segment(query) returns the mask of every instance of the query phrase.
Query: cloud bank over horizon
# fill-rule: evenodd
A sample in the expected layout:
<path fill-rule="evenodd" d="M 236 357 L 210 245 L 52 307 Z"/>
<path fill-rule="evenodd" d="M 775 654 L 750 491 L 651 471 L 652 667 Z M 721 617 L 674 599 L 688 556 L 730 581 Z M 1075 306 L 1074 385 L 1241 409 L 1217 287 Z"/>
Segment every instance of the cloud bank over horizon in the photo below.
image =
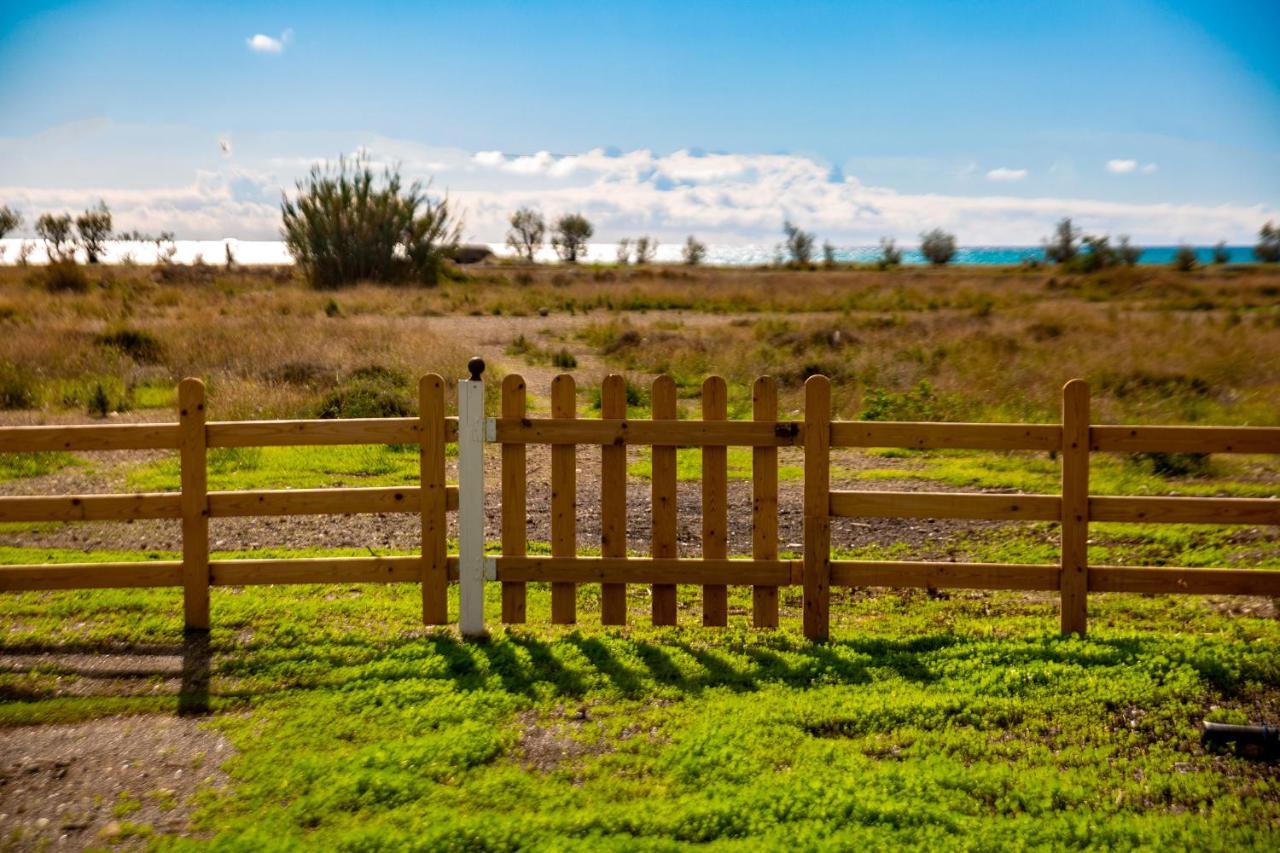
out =
<path fill-rule="evenodd" d="M 580 211 L 595 224 L 597 241 L 648 233 L 664 241 L 679 241 L 689 234 L 720 244 L 773 244 L 785 218 L 840 245 L 872 245 L 883 236 L 912 244 L 920 232 L 938 226 L 956 234 L 961 245 L 1038 245 L 1060 217 L 1070 216 L 1088 233 L 1128 234 L 1140 244 L 1252 242 L 1261 224 L 1278 216 L 1274 206 L 1106 200 L 1015 195 L 1002 187 L 1025 186 L 1029 169 L 994 165 L 986 173 L 992 194 L 968 195 L 900 192 L 890 187 L 868 185 L 840 167 L 803 154 L 706 153 L 686 148 L 663 154 L 641 148 L 628 151 L 600 148 L 575 153 L 479 151 L 440 147 L 374 135 L 292 133 L 245 138 L 180 129 L 144 135 L 108 122 L 0 141 L 0 203 L 19 209 L 27 219 L 26 234 L 39 212 L 83 209 L 102 199 L 113 209 L 116 230 L 173 231 L 180 239 L 278 239 L 280 194 L 333 151 L 363 151 L 376 167 L 398 163 L 406 179 L 430 180 L 433 195 L 446 194 L 464 217 L 467 239 L 500 243 L 511 211 L 528 204 L 551 216 Z M 68 151 L 95 147 L 109 180 L 64 170 Z M 1143 173 L 1147 169 L 1135 160 L 1106 164 L 1115 175 Z"/>

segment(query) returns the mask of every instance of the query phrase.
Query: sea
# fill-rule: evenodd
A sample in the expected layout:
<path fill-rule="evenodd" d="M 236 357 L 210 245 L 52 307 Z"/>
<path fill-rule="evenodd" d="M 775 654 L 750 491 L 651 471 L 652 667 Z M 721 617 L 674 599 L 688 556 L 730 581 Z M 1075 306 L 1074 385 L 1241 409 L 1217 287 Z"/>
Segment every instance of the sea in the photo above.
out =
<path fill-rule="evenodd" d="M 282 241 L 257 241 L 228 238 L 221 240 L 179 240 L 174 242 L 172 261 L 189 264 L 198 260 L 211 264 L 224 264 L 229 251 L 235 263 L 247 265 L 278 265 L 294 263 Z M 1044 259 L 1043 248 L 1036 246 L 969 246 L 958 248 L 953 264 L 981 266 L 1015 266 Z M 708 244 L 704 264 L 716 266 L 760 266 L 778 262 L 782 258 L 776 245 Z M 105 246 L 104 262 L 153 264 L 157 258 L 157 247 L 152 243 L 112 241 Z M 0 241 L 0 265 L 18 264 L 26 245 L 28 263 L 44 263 L 46 258 L 43 243 L 37 240 L 7 238 Z M 875 263 L 882 255 L 878 246 L 842 246 L 835 249 L 835 260 L 844 263 Z M 617 262 L 617 245 L 613 243 L 590 243 L 583 262 L 608 264 Z M 1144 247 L 1138 263 L 1148 265 L 1168 265 L 1173 258 L 1178 246 Z M 655 257 L 658 263 L 677 263 L 681 261 L 682 243 L 659 243 Z M 1227 246 L 1229 263 L 1249 263 L 1255 261 L 1252 246 Z M 919 250 L 903 247 L 902 260 L 905 265 L 922 265 L 926 263 Z M 1208 264 L 1213 260 L 1214 247 L 1198 245 L 1195 249 L 1199 263 Z M 547 263 L 557 259 L 550 247 L 543 247 L 536 259 Z M 498 256 L 508 256 L 512 253 L 503 243 L 488 243 Z"/>

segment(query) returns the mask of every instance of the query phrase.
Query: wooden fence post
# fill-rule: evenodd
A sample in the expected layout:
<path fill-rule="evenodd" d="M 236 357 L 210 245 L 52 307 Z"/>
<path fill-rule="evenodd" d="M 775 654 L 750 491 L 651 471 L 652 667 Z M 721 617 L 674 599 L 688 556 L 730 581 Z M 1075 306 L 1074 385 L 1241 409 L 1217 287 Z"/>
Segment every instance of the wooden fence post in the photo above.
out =
<path fill-rule="evenodd" d="M 551 454 L 551 486 L 552 494 L 551 545 L 553 557 L 576 557 L 576 444 L 552 445 Z M 576 620 L 576 584 L 572 582 L 551 582 L 551 617 L 553 624 L 573 624 Z M 552 418 L 576 418 L 576 386 L 574 378 L 568 374 L 562 374 L 554 378 L 551 387 Z"/>
<path fill-rule="evenodd" d="M 421 525 L 423 622 L 428 625 L 442 625 L 448 623 L 447 514 L 447 490 L 445 476 L 445 420 L 444 379 L 436 373 L 421 377 L 419 390 Z"/>
<path fill-rule="evenodd" d="M 486 633 L 484 614 L 485 561 L 484 450 L 486 427 L 483 373 L 486 364 L 479 358 L 472 358 L 468 364 L 470 379 L 458 381 L 458 440 L 459 502 L 458 506 L 459 592 L 459 627 L 463 637 L 483 637 Z"/>
<path fill-rule="evenodd" d="M 501 452 L 502 489 L 501 494 L 502 530 L 502 554 L 508 556 L 527 556 L 527 503 L 526 496 L 527 460 L 525 444 L 503 444 Z M 510 373 L 502 381 L 502 414 L 504 418 L 523 418 L 526 413 L 526 386 L 522 376 Z M 504 581 L 502 585 L 502 619 L 504 623 L 517 624 L 526 622 L 526 583 Z"/>
<path fill-rule="evenodd" d="M 804 539 L 803 584 L 803 625 L 805 636 L 811 640 L 825 642 L 829 636 L 830 528 L 830 431 L 831 411 L 830 382 L 826 376 L 814 375 L 805 382 Z"/>
<path fill-rule="evenodd" d="M 702 448 L 702 552 L 704 559 L 727 559 L 727 447 L 707 445 Z M 718 376 L 710 376 L 704 382 L 702 388 L 702 417 L 704 421 L 724 420 L 727 416 L 727 392 L 725 380 Z M 727 626 L 728 605 L 727 586 L 722 584 L 703 585 L 703 626 Z"/>
<path fill-rule="evenodd" d="M 607 558 L 625 558 L 627 545 L 626 446 L 623 440 L 601 448 L 601 555 Z M 626 584 L 617 583 L 601 583 L 601 617 L 603 625 L 625 625 L 627 620 Z M 626 381 L 621 375 L 612 374 L 603 379 L 601 395 L 601 417 L 605 419 L 626 419 Z"/>
<path fill-rule="evenodd" d="M 777 538 L 778 522 L 778 451 L 776 447 L 753 447 L 752 470 L 753 489 L 752 522 L 753 537 L 752 546 L 753 558 L 757 560 L 776 560 L 778 556 Z M 753 419 L 758 422 L 777 422 L 777 386 L 773 377 L 763 376 L 756 379 L 753 388 Z M 753 625 L 757 628 L 776 628 L 778 624 L 778 588 L 774 586 L 754 586 L 753 591 Z"/>
<path fill-rule="evenodd" d="M 653 445 L 652 449 L 651 468 L 652 557 L 657 558 L 678 558 L 677 471 L 677 450 L 675 446 Z M 655 378 L 652 384 L 651 401 L 653 420 L 675 420 L 677 416 L 677 390 L 673 379 L 666 374 Z M 654 625 L 676 625 L 678 620 L 677 589 L 676 584 L 653 584 L 652 589 L 652 621 Z"/>
<path fill-rule="evenodd" d="M 1063 442 L 1062 447 L 1061 526 L 1061 563 L 1060 584 L 1061 606 L 1061 629 L 1064 636 L 1073 633 L 1084 636 L 1087 628 L 1089 459 L 1090 447 L 1089 423 L 1090 415 L 1089 387 L 1084 380 L 1076 379 L 1068 382 L 1063 388 L 1062 403 Z"/>
<path fill-rule="evenodd" d="M 182 571 L 184 598 L 184 624 L 187 631 L 207 631 L 210 627 L 210 588 L 207 477 L 207 451 L 205 390 L 203 382 L 196 378 L 185 378 L 179 385 L 180 498 L 182 517 Z"/>

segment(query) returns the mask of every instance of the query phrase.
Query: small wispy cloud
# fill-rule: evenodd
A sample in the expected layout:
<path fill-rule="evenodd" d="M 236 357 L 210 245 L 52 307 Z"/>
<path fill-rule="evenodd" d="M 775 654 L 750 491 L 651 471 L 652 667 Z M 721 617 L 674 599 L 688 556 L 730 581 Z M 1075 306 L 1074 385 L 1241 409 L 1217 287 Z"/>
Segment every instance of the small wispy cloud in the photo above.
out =
<path fill-rule="evenodd" d="M 279 54 L 283 52 L 287 45 L 291 43 L 293 36 L 293 29 L 285 29 L 278 39 L 264 34 L 256 34 L 246 40 L 249 49 L 257 53 L 272 54 Z"/>
<path fill-rule="evenodd" d="M 1147 163 L 1140 166 L 1138 161 L 1134 159 L 1113 159 L 1107 161 L 1105 165 L 1107 171 L 1116 174 L 1131 174 L 1137 172 L 1141 174 L 1147 175 L 1155 173 L 1158 169 L 1158 165 L 1154 163 Z"/>
<path fill-rule="evenodd" d="M 1142 174 L 1150 174 L 1155 173 L 1158 169 L 1157 164 L 1153 163 L 1148 163 L 1143 165 L 1140 170 Z"/>
<path fill-rule="evenodd" d="M 987 179 L 994 182 L 1005 182 L 1009 183 L 1022 181 L 1028 176 L 1028 169 L 1017 169 L 1005 167 L 999 167 L 989 170 L 986 174 Z"/>

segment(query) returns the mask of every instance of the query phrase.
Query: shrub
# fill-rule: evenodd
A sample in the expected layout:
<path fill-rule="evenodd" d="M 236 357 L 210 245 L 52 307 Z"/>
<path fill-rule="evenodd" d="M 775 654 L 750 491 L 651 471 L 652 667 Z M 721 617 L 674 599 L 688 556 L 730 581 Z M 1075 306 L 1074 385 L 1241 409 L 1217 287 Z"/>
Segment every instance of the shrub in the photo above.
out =
<path fill-rule="evenodd" d="M 569 351 L 565 348 L 562 348 L 552 355 L 551 360 L 552 365 L 558 368 L 565 369 L 572 369 L 577 367 L 578 363 L 576 357 Z"/>
<path fill-rule="evenodd" d="M 1212 263 L 1216 265 L 1222 265 L 1228 263 L 1230 259 L 1230 255 L 1225 241 L 1220 241 L 1213 247 L 1212 258 Z"/>
<path fill-rule="evenodd" d="M 49 263 L 44 269 L 42 275 L 44 286 L 49 292 L 66 292 L 83 293 L 89 290 L 90 283 L 84 270 L 71 259 L 61 259 Z"/>
<path fill-rule="evenodd" d="M 510 227 L 507 234 L 506 243 L 518 256 L 531 263 L 534 261 L 536 252 L 543 245 L 546 231 L 546 223 L 541 213 L 529 207 L 521 207 L 509 217 Z"/>
<path fill-rule="evenodd" d="M 164 348 L 162 344 L 156 337 L 145 331 L 127 328 L 122 328 L 117 330 L 98 335 L 94 340 L 98 345 L 118 350 L 140 364 L 158 364 L 163 360 Z"/>
<path fill-rule="evenodd" d="M 418 181 L 403 189 L 398 169 L 387 168 L 379 182 L 364 157 L 349 160 L 341 157 L 336 166 L 314 166 L 306 179 L 297 183 L 297 198 L 282 200 L 283 235 L 287 248 L 313 287 L 335 288 L 361 281 L 392 282 L 414 282 L 430 286 L 437 283 L 447 255 L 457 246 L 461 226 L 451 213 L 447 198 L 437 201 L 428 197 Z"/>
<path fill-rule="evenodd" d="M 1176 270 L 1183 272 L 1188 272 L 1194 269 L 1197 265 L 1197 257 L 1194 249 L 1190 245 L 1182 244 L 1177 249 L 1171 264 Z"/>
<path fill-rule="evenodd" d="M 619 240 L 616 253 L 617 262 L 620 267 L 628 264 L 630 259 L 631 243 L 630 238 L 623 238 Z"/>
<path fill-rule="evenodd" d="M 85 252 L 87 263 L 96 264 L 104 250 L 104 243 L 110 237 L 112 228 L 112 216 L 104 201 L 100 201 L 97 207 L 86 211 L 74 220 L 79 235 L 80 243 Z"/>
<path fill-rule="evenodd" d="M 342 384 L 325 395 L 316 408 L 315 415 L 321 418 L 354 418 L 403 417 L 415 414 L 413 404 L 407 393 L 407 378 L 398 371 L 375 365 L 358 369 L 350 374 Z"/>
<path fill-rule="evenodd" d="M 814 234 L 804 231 L 787 220 L 783 226 L 786 249 L 790 256 L 793 263 L 798 266 L 806 266 L 810 264 L 815 240 Z"/>
<path fill-rule="evenodd" d="M 67 260 L 74 262 L 74 247 L 72 241 L 72 217 L 68 214 L 57 215 L 46 213 L 40 216 L 36 223 L 35 229 L 37 234 L 45 241 L 48 258 L 51 263 Z"/>
<path fill-rule="evenodd" d="M 576 263 L 581 255 L 585 252 L 587 242 L 594 233 L 593 225 L 579 213 L 563 215 L 557 222 L 551 240 L 553 248 L 562 261 L 568 263 Z"/>
<path fill-rule="evenodd" d="M 1280 227 L 1275 226 L 1272 222 L 1266 222 L 1259 231 L 1259 241 L 1255 247 L 1254 252 L 1256 259 L 1263 263 L 1275 263 L 1280 262 Z"/>
<path fill-rule="evenodd" d="M 1126 235 L 1119 236 L 1119 244 L 1116 251 L 1119 262 L 1127 266 L 1135 266 L 1143 253 L 1141 248 L 1130 244 L 1130 238 Z"/>
<path fill-rule="evenodd" d="M 1207 476 L 1211 472 L 1210 455 L 1206 453 L 1193 453 L 1143 452 L 1131 454 L 1130 461 L 1150 471 L 1157 476 L 1168 478 L 1199 477 Z"/>
<path fill-rule="evenodd" d="M 878 262 L 878 266 L 881 270 L 900 265 L 902 261 L 902 252 L 897 248 L 894 239 L 882 238 L 880 239 L 881 258 Z"/>
<path fill-rule="evenodd" d="M 635 262 L 638 265 L 646 264 L 652 262 L 655 256 L 658 245 L 658 241 L 647 236 L 643 236 L 636 239 L 635 244 L 636 257 Z"/>
<path fill-rule="evenodd" d="M 705 257 L 707 249 L 705 245 L 690 235 L 687 239 L 682 252 L 682 257 L 685 264 L 691 266 L 696 266 L 702 263 Z"/>
<path fill-rule="evenodd" d="M 823 263 L 826 268 L 834 268 L 836 264 L 835 247 L 830 241 L 825 241 L 822 247 L 823 257 Z"/>
<path fill-rule="evenodd" d="M 1063 218 L 1057 225 L 1054 236 L 1049 240 L 1045 241 L 1044 250 L 1045 258 L 1050 262 L 1064 264 L 1072 260 L 1078 254 L 1077 240 L 1080 235 L 1078 229 L 1074 228 L 1070 218 Z"/>
<path fill-rule="evenodd" d="M 97 383 L 88 401 L 87 408 L 89 414 L 94 415 L 101 418 L 105 418 L 112 410 L 111 402 L 105 389 L 101 383 Z"/>
<path fill-rule="evenodd" d="M 11 362 L 0 362 L 0 409 L 9 410 L 22 410 L 34 408 L 38 400 L 38 387 L 36 377 L 27 367 Z"/>
<path fill-rule="evenodd" d="M 0 238 L 4 237 L 9 233 L 18 229 L 22 223 L 22 218 L 20 214 L 7 206 L 0 206 Z"/>
<path fill-rule="evenodd" d="M 939 395 L 928 380 L 921 379 L 915 387 L 901 392 L 894 392 L 879 388 L 868 389 L 863 401 L 863 409 L 859 418 L 870 421 L 932 421 L 952 419 L 959 414 L 960 408 L 958 401 Z"/>
<path fill-rule="evenodd" d="M 944 265 L 950 262 L 956 253 L 956 243 L 954 235 L 948 233 L 939 228 L 921 235 L 921 254 L 932 264 L 938 266 Z"/>
<path fill-rule="evenodd" d="M 330 298 L 325 304 L 323 309 L 326 316 L 331 318 L 339 316 L 343 313 L 340 306 L 334 299 Z"/>

